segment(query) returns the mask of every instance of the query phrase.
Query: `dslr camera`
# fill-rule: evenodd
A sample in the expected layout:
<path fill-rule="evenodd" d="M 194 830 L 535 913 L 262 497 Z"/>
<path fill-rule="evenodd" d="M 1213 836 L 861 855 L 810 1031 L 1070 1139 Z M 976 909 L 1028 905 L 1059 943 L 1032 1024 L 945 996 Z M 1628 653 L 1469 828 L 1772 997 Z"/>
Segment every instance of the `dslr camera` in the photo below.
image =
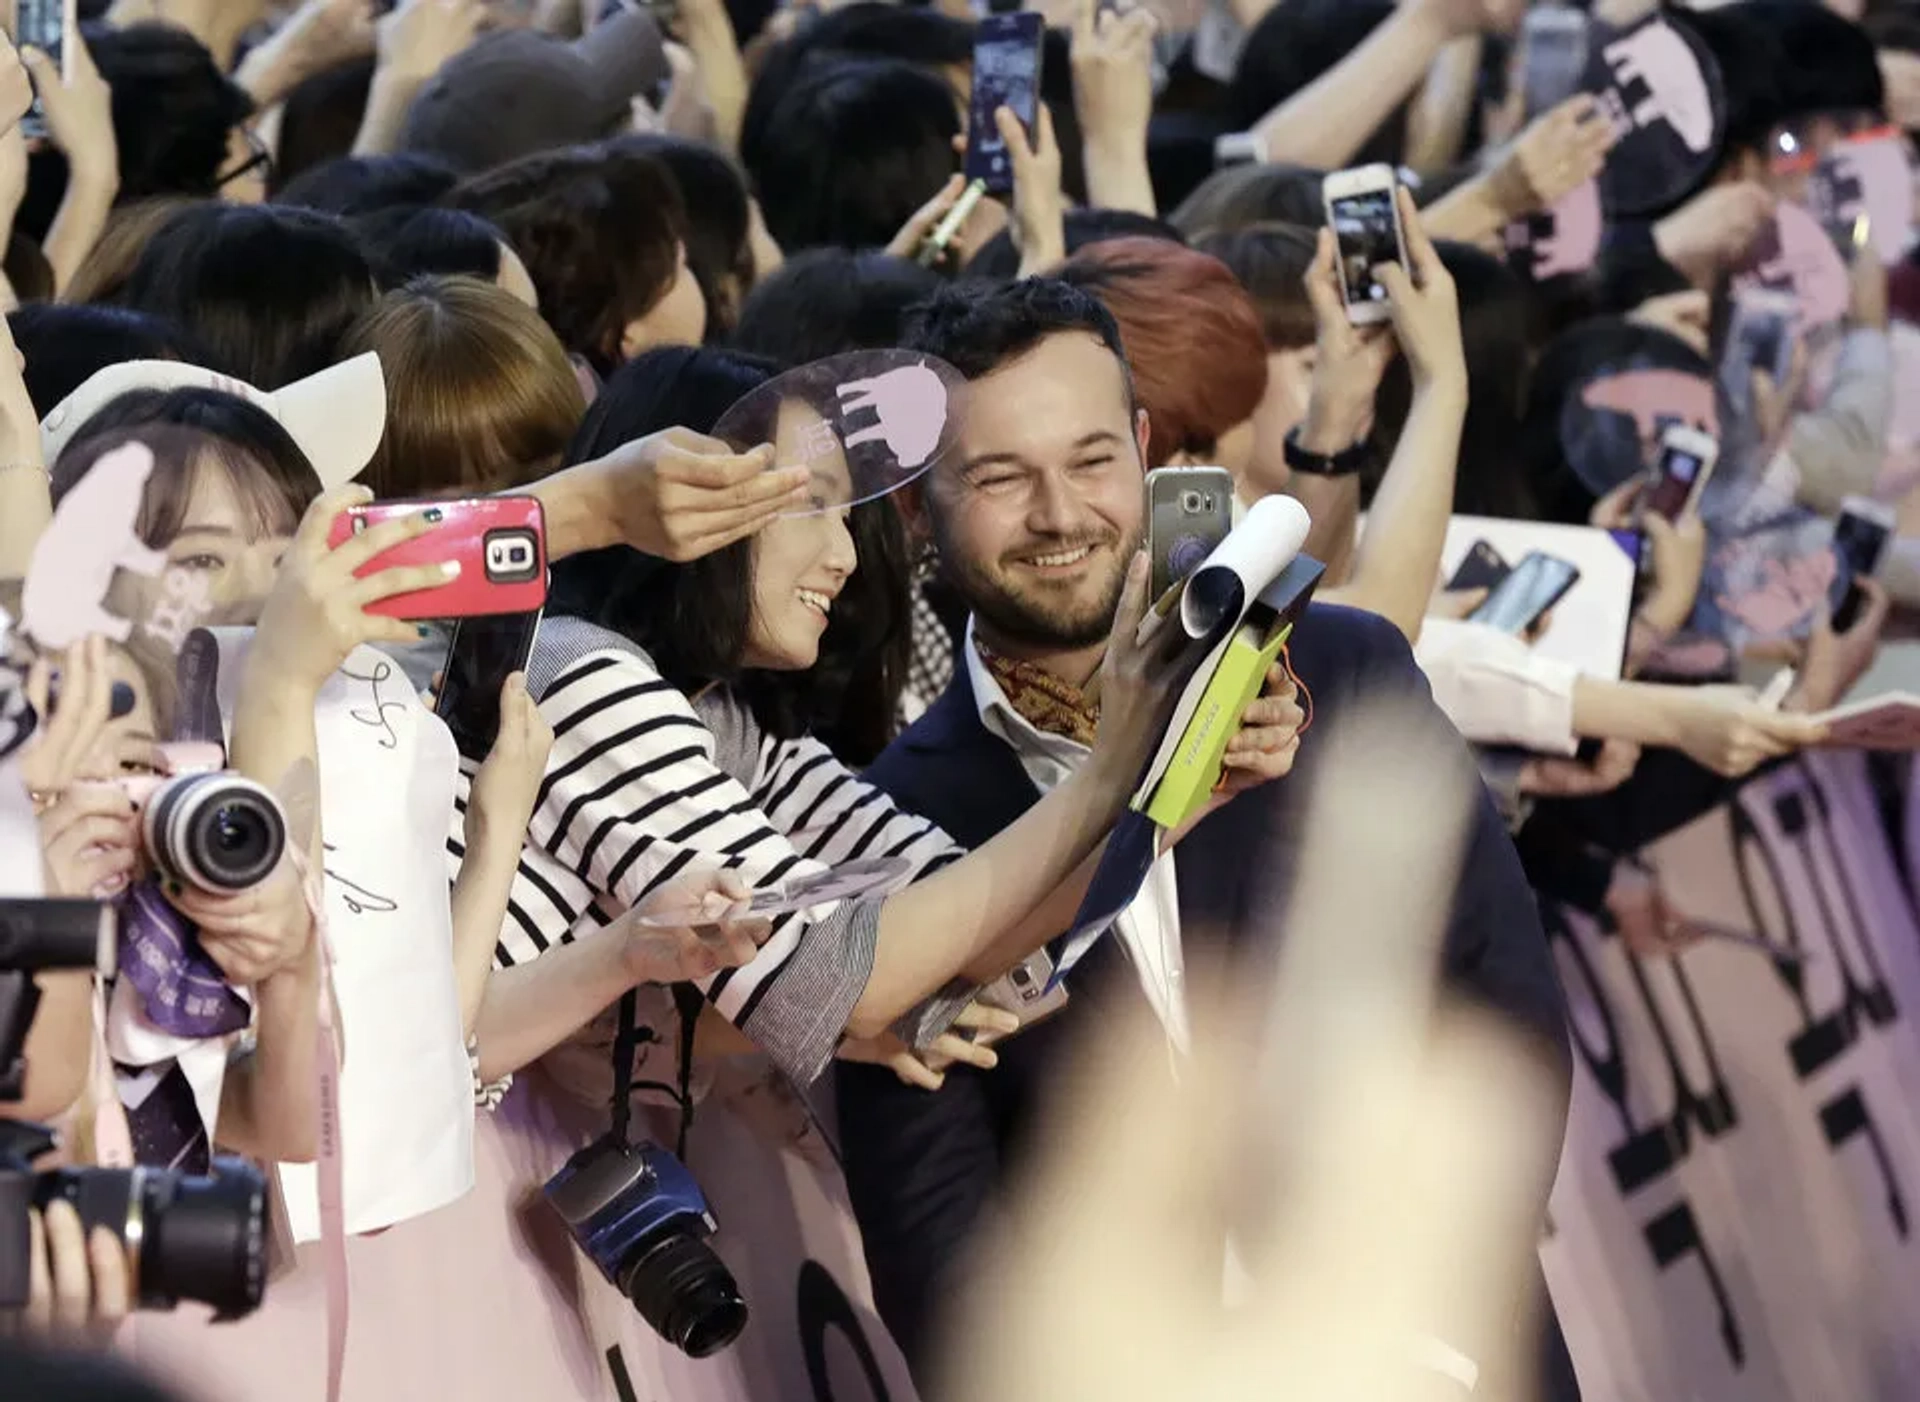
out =
<path fill-rule="evenodd" d="M 28 1209 L 64 1199 L 74 1207 L 87 1231 L 103 1225 L 127 1247 L 135 1306 L 140 1309 L 169 1310 L 185 1299 L 212 1305 L 219 1321 L 249 1315 L 262 1301 L 266 1277 L 266 1182 L 260 1170 L 242 1158 L 218 1156 L 206 1177 L 150 1168 L 61 1168 L 34 1174 L 29 1163 L 54 1146 L 53 1136 L 38 1125 L 0 1121 L 0 1307 L 24 1305 L 28 1291 Z"/>
<path fill-rule="evenodd" d="M 272 793 L 261 785 L 223 768 L 224 757 L 218 745 L 191 743 L 161 744 L 161 775 L 123 778 L 118 782 L 140 815 L 144 850 L 157 873 L 166 878 L 207 892 L 239 892 L 262 883 L 280 862 L 287 842 L 287 818 Z"/>
<path fill-rule="evenodd" d="M 29 1209 L 63 1199 L 73 1204 L 85 1227 L 106 1226 L 127 1246 L 138 1306 L 168 1309 L 184 1298 L 211 1304 L 223 1318 L 241 1318 L 260 1304 L 266 1275 L 265 1179 L 245 1160 L 216 1158 L 212 1175 L 202 1177 L 155 1169 L 67 1168 L 35 1173 L 31 1164 L 55 1146 L 54 1135 L 42 1126 L 0 1118 L 0 1310 L 22 1307 L 28 1298 L 30 1260 Z M 32 977 L 36 971 L 110 969 L 113 961 L 114 908 L 92 900 L 0 900 L 0 1102 L 19 1098 L 25 1072 L 24 1043 L 40 998 Z"/>
<path fill-rule="evenodd" d="M 734 1342 L 747 1324 L 748 1309 L 730 1272 L 705 1241 L 717 1226 L 704 1196 L 684 1164 L 657 1144 L 630 1145 L 607 1135 L 575 1153 L 542 1190 L 580 1248 L 660 1336 L 694 1358 L 708 1357 Z"/>

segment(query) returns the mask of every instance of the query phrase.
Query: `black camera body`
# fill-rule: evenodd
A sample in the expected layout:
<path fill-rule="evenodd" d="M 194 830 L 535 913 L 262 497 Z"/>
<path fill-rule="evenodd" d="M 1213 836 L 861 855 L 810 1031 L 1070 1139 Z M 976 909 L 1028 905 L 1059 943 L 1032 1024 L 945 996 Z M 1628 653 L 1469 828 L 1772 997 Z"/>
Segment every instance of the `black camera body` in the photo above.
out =
<path fill-rule="evenodd" d="M 0 1118 L 0 1311 L 24 1307 L 29 1294 L 30 1209 L 64 1199 L 73 1205 L 87 1229 L 104 1225 L 127 1246 L 138 1307 L 171 1309 L 182 1298 L 207 1302 L 229 1320 L 250 1313 L 262 1299 L 266 1272 L 266 1183 L 261 1171 L 241 1158 L 216 1158 L 213 1173 L 204 1177 L 157 1169 L 64 1168 L 35 1173 L 32 1164 L 55 1147 L 54 1135 L 41 1125 Z M 114 922 L 112 906 L 81 900 L 0 900 L 0 1102 L 18 1099 L 25 1071 L 23 1046 L 39 1000 L 32 976 L 36 971 L 112 969 Z"/>
<path fill-rule="evenodd" d="M 733 1343 L 747 1324 L 748 1309 L 730 1272 L 705 1242 L 717 1226 L 703 1194 L 685 1166 L 664 1148 L 649 1142 L 631 1146 L 609 1135 L 576 1152 L 542 1190 L 578 1244 L 611 1284 L 623 1291 L 655 1332 L 693 1358 L 704 1358 Z"/>

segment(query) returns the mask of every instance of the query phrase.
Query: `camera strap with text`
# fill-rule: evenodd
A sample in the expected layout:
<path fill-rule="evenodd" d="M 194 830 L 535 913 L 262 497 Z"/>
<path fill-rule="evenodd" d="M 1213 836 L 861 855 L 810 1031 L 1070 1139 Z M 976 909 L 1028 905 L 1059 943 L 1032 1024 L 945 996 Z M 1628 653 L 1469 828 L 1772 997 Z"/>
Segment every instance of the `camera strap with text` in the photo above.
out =
<path fill-rule="evenodd" d="M 345 1240 L 345 1219 L 339 1107 L 340 1053 L 332 995 L 333 948 L 328 936 L 324 905 L 323 877 L 297 843 L 288 845 L 287 852 L 299 877 L 312 922 L 320 968 L 316 1030 L 316 1059 L 318 1102 L 317 1178 L 327 1317 L 327 1402 L 340 1402 L 349 1317 L 349 1287 Z"/>

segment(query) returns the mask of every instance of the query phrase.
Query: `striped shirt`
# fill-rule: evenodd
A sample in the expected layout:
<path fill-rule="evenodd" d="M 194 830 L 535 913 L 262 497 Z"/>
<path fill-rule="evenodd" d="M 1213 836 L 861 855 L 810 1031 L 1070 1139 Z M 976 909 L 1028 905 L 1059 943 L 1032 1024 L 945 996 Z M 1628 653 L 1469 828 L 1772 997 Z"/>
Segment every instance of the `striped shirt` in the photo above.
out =
<path fill-rule="evenodd" d="M 663 678 L 644 653 L 617 635 L 570 618 L 544 624 L 527 675 L 555 739 L 496 952 L 497 966 L 523 964 L 553 946 L 596 932 L 678 873 L 704 865 L 734 868 L 754 888 L 812 874 L 860 857 L 904 856 L 916 878 L 958 859 L 962 851 L 933 824 L 902 811 L 810 737 L 784 741 L 764 735 L 746 707 L 721 687 L 693 702 Z M 779 917 L 756 959 L 701 982 L 709 1002 L 795 1079 L 805 1084 L 825 1070 L 872 972 L 882 900 L 878 897 L 825 904 Z M 469 777 L 462 775 L 448 848 L 455 867 L 461 854 Z"/>

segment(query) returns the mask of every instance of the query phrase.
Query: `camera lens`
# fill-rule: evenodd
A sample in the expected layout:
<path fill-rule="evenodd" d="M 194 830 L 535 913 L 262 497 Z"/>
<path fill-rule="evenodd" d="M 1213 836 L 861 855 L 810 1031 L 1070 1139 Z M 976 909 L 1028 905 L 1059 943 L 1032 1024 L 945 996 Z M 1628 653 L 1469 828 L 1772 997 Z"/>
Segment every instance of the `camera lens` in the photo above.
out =
<path fill-rule="evenodd" d="M 145 824 L 148 849 L 156 865 L 174 879 L 204 890 L 239 891 L 258 885 L 277 866 L 286 845 L 286 821 L 275 798 L 262 786 L 229 773 L 185 775 L 167 783 L 148 805 Z"/>
<path fill-rule="evenodd" d="M 1193 489 L 1182 493 L 1180 500 L 1180 506 L 1183 513 L 1188 514 L 1199 514 L 1206 509 L 1206 500 L 1202 493 Z"/>
<path fill-rule="evenodd" d="M 748 1309 L 731 1274 L 707 1244 L 689 1235 L 675 1233 L 656 1238 L 628 1262 L 622 1288 L 643 1318 L 657 1333 L 692 1358 L 705 1358 L 728 1346 L 743 1332 L 748 1319 Z"/>
<path fill-rule="evenodd" d="M 265 1284 L 265 1181 L 258 1169 L 240 1158 L 216 1158 L 212 1176 L 196 1177 L 161 1170 L 61 1169 L 37 1175 L 35 1199 L 41 1207 L 59 1198 L 72 1203 L 86 1227 L 105 1226 L 127 1245 L 137 1265 L 136 1296 L 140 1308 L 171 1308 L 184 1299 L 212 1305 L 223 1319 L 239 1318 L 259 1307 Z"/>
<path fill-rule="evenodd" d="M 213 1174 L 204 1178 L 151 1173 L 144 1178 L 146 1239 L 142 1251 L 142 1295 L 170 1303 L 184 1299 L 210 1304 L 222 1319 L 235 1319 L 250 1313 L 261 1303 L 265 1280 L 265 1180 L 257 1169 L 242 1159 L 223 1157 L 215 1160 Z"/>

